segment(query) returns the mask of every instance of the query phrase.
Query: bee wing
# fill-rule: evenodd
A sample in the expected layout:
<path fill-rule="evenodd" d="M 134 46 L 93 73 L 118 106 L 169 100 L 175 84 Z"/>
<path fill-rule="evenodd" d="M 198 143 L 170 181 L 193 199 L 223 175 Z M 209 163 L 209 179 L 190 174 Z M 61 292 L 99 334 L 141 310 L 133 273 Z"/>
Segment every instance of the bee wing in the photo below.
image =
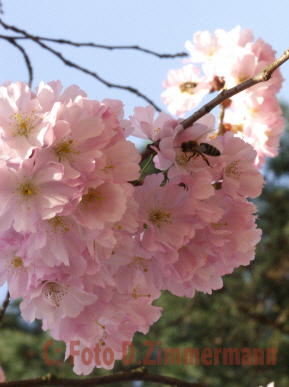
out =
<path fill-rule="evenodd" d="M 194 139 L 194 141 L 201 142 L 203 138 L 204 139 L 205 139 L 209 133 L 214 133 L 214 129 L 210 129 L 212 130 L 208 130 L 207 132 L 201 134 L 201 135 Z"/>
<path fill-rule="evenodd" d="M 198 147 L 198 151 L 201 153 L 205 153 L 206 151 L 206 146 L 204 145 L 199 145 Z"/>

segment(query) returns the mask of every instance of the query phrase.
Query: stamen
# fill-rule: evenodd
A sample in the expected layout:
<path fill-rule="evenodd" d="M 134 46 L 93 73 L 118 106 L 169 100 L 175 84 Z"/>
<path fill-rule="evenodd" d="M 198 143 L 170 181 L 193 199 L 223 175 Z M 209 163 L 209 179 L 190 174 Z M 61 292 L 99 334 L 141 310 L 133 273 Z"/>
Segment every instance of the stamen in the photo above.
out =
<path fill-rule="evenodd" d="M 148 215 L 149 220 L 155 225 L 159 228 L 168 224 L 170 224 L 173 222 L 170 219 L 172 213 L 170 209 L 166 207 L 166 204 L 163 204 L 158 208 L 151 209 Z"/>
<path fill-rule="evenodd" d="M 138 284 L 133 290 L 132 297 L 136 299 L 140 298 L 141 297 L 146 297 L 150 298 L 152 296 L 149 294 L 145 295 L 141 294 L 137 294 L 137 292 L 141 292 Z"/>
<path fill-rule="evenodd" d="M 8 263 L 4 266 L 8 267 L 8 272 L 12 271 L 13 272 L 17 272 L 20 274 L 24 269 L 23 262 L 22 258 L 18 256 L 14 256 L 14 257 L 12 260 L 8 259 L 7 262 Z"/>
<path fill-rule="evenodd" d="M 60 233 L 59 232 L 62 234 L 68 232 L 70 229 L 66 226 L 67 222 L 64 218 L 59 216 L 55 216 L 54 218 L 48 220 L 48 223 L 53 227 L 53 231 L 56 233 Z"/>
<path fill-rule="evenodd" d="M 19 113 L 15 113 L 13 118 L 13 115 L 10 116 L 11 121 L 15 121 L 14 122 L 9 124 L 10 126 L 14 126 L 15 130 L 12 135 L 13 137 L 20 136 L 25 136 L 27 139 L 29 134 L 34 128 L 33 123 L 34 119 L 35 121 L 35 117 L 36 116 L 32 115 L 33 111 L 33 109 L 29 115 L 27 112 L 21 112 L 21 109 L 19 109 Z"/>
<path fill-rule="evenodd" d="M 105 199 L 106 198 L 102 196 L 101 197 L 99 192 L 97 189 L 89 188 L 87 194 L 83 195 L 81 202 L 88 211 L 92 211 L 90 210 L 93 209 L 97 210 L 103 202 Z"/>
<path fill-rule="evenodd" d="M 139 257 L 134 257 L 131 263 L 127 265 L 129 266 L 128 267 L 134 266 L 135 269 L 142 270 L 145 272 L 148 272 L 148 268 L 147 267 L 148 263 L 152 261 L 152 259 L 147 259 Z"/>
<path fill-rule="evenodd" d="M 46 289 L 44 292 L 45 297 L 49 303 L 54 305 L 59 308 L 61 302 L 63 298 L 67 293 L 69 286 L 65 286 L 63 287 L 56 283 L 52 282 L 45 285 Z"/>
<path fill-rule="evenodd" d="M 215 230 L 219 230 L 221 227 L 222 226 L 227 226 L 227 222 L 223 222 L 223 223 L 221 222 L 217 222 L 219 223 L 211 223 L 211 228 Z"/>
<path fill-rule="evenodd" d="M 227 166 L 225 170 L 225 174 L 229 177 L 236 179 L 238 179 L 241 175 L 241 173 L 239 169 L 238 168 L 238 164 L 239 164 L 241 160 L 237 160 L 232 162 Z"/>
<path fill-rule="evenodd" d="M 76 155 L 80 154 L 80 152 L 76 150 L 75 149 L 75 144 L 77 141 L 78 140 L 74 141 L 73 139 L 67 140 L 69 139 L 61 139 L 63 140 L 59 141 L 57 145 L 54 149 L 55 155 L 58 156 L 58 157 L 60 163 L 61 159 L 67 159 L 71 162 L 74 162 L 73 156 Z"/>

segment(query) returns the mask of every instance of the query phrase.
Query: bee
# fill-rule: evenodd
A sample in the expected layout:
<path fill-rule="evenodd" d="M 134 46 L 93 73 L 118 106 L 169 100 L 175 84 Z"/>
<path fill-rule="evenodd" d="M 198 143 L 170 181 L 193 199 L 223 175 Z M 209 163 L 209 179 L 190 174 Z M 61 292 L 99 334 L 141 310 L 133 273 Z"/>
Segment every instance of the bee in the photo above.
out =
<path fill-rule="evenodd" d="M 205 155 L 214 156 L 220 156 L 221 154 L 219 150 L 215 147 L 210 144 L 203 142 L 199 144 L 197 140 L 199 140 L 201 136 L 202 137 L 207 133 L 204 133 L 196 139 L 194 140 L 190 140 L 186 142 L 183 142 L 179 148 L 181 148 L 182 152 L 186 154 L 189 153 L 190 155 L 187 161 L 188 161 L 192 158 L 197 157 L 199 154 L 207 164 L 210 167 L 210 163 Z"/>

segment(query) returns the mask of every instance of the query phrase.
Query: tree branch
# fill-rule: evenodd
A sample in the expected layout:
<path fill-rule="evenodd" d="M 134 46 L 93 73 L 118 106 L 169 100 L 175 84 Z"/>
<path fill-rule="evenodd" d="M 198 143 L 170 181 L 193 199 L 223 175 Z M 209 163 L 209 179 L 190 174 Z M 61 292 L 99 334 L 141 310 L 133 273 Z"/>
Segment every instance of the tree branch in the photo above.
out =
<path fill-rule="evenodd" d="M 127 372 L 122 372 L 109 375 L 86 379 L 76 379 L 60 378 L 50 374 L 42 378 L 26 380 L 21 380 L 1 383 L 1 387 L 16 387 L 51 386 L 49 385 L 58 386 L 95 386 L 104 385 L 115 382 L 119 383 L 123 382 L 140 380 L 165 384 L 169 386 L 186 387 L 205 387 L 205 384 L 192 383 L 171 377 L 147 373 L 145 368 L 139 368 L 135 370 Z"/>
<path fill-rule="evenodd" d="M 1 322 L 4 316 L 6 309 L 8 306 L 10 299 L 10 295 L 9 291 L 8 291 L 5 299 L 3 303 L 2 307 L 0 311 L 0 322 Z"/>
<path fill-rule="evenodd" d="M 33 78 L 33 69 L 29 57 L 23 47 L 16 42 L 14 37 L 4 36 L 5 35 L 0 35 L 0 38 L 7 40 L 10 43 L 19 49 L 23 55 L 25 60 L 29 75 L 29 82 L 28 80 L 29 87 L 31 87 Z"/>
<path fill-rule="evenodd" d="M 289 59 L 289 47 L 280 57 L 258 74 L 251 78 L 241 83 L 230 89 L 221 91 L 214 99 L 206 104 L 197 111 L 192 115 L 186 119 L 181 123 L 185 129 L 191 126 L 195 122 L 202 117 L 208 113 L 214 108 L 226 100 L 246 89 L 255 85 L 261 82 L 268 81 L 271 77 L 274 71 Z"/>
<path fill-rule="evenodd" d="M 8 25 L 1 20 L 0 19 L 0 24 L 6 29 L 11 30 L 15 32 L 20 33 L 35 42 L 43 48 L 54 54 L 56 56 L 64 63 L 68 66 L 75 68 L 83 72 L 92 76 L 96 79 L 110 88 L 115 88 L 119 89 L 126 90 L 144 99 L 150 104 L 159 112 L 162 110 L 150 99 L 142 93 L 136 89 L 130 86 L 125 86 L 108 82 L 102 78 L 96 73 L 89 70 L 67 59 L 59 52 L 53 49 L 39 40 L 39 39 L 23 30 L 17 28 L 13 26 Z"/>
<path fill-rule="evenodd" d="M 63 39 L 55 39 L 38 36 L 35 36 L 36 39 L 39 40 L 51 42 L 61 44 L 66 44 L 71 45 L 77 47 L 89 47 L 105 49 L 110 50 L 137 50 L 161 58 L 161 59 L 166 58 L 186 57 L 189 55 L 185 52 L 173 54 L 161 54 L 151 50 L 143 48 L 137 45 L 119 45 L 114 46 L 110 45 L 104 45 L 93 43 L 94 42 L 86 43 L 74 42 L 69 40 Z M 22 37 L 18 36 L 15 36 L 14 39 L 31 39 L 26 36 Z"/>

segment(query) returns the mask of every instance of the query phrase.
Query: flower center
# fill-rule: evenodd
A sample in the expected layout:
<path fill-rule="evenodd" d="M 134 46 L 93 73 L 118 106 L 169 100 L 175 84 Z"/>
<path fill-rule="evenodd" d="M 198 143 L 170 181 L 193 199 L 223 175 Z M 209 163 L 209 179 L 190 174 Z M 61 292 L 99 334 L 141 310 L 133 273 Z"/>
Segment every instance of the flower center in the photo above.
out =
<path fill-rule="evenodd" d="M 181 92 L 181 93 L 185 93 L 194 94 L 195 92 L 194 88 L 195 89 L 197 85 L 197 83 L 188 81 L 188 82 L 181 83 L 179 86 L 179 88 Z"/>
<path fill-rule="evenodd" d="M 172 223 L 172 220 L 170 219 L 171 215 L 171 210 L 167 208 L 157 208 L 150 210 L 149 215 L 149 217 L 148 215 L 150 222 L 151 222 L 158 227 L 164 226 Z"/>
<path fill-rule="evenodd" d="M 48 222 L 52 227 L 54 232 L 60 232 L 61 234 L 69 231 L 70 230 L 66 225 L 67 223 L 62 217 L 56 216 L 53 218 L 48 220 Z"/>
<path fill-rule="evenodd" d="M 11 261 L 7 261 L 8 271 L 12 270 L 12 272 L 18 271 L 19 272 L 23 270 L 24 269 L 23 262 L 22 258 L 18 256 L 14 256 L 14 257 Z"/>
<path fill-rule="evenodd" d="M 63 287 L 56 283 L 52 282 L 49 283 L 45 285 L 44 295 L 46 299 L 49 303 L 50 304 L 54 306 L 59 307 L 62 300 L 65 295 L 67 294 L 68 286 Z"/>
<path fill-rule="evenodd" d="M 87 194 L 83 195 L 81 202 L 87 209 L 88 211 L 91 210 L 91 206 L 96 209 L 98 209 L 105 199 L 105 197 L 101 196 L 100 197 L 100 193 L 98 190 L 91 188 L 89 188 Z"/>
<path fill-rule="evenodd" d="M 37 194 L 37 188 L 31 181 L 27 181 L 23 183 L 19 183 L 17 190 L 21 193 L 20 194 L 25 201 L 29 200 Z"/>
<path fill-rule="evenodd" d="M 57 155 L 60 163 L 62 158 L 65 158 L 72 162 L 74 161 L 73 159 L 73 155 L 77 155 L 81 152 L 75 150 L 74 147 L 74 142 L 72 139 L 68 140 L 62 139 L 54 149 L 56 157 Z"/>
<path fill-rule="evenodd" d="M 152 261 L 152 259 L 147 259 L 135 256 L 130 264 L 128 264 L 128 267 L 134 266 L 135 269 L 142 270 L 145 272 L 148 272 L 148 268 L 147 267 L 148 263 Z"/>
<path fill-rule="evenodd" d="M 252 118 L 256 117 L 257 113 L 258 115 L 258 108 L 249 108 L 248 110 L 250 115 L 252 116 L 250 117 L 254 117 Z"/>
<path fill-rule="evenodd" d="M 193 156 L 190 160 L 190 156 L 192 156 L 192 152 L 184 152 L 181 150 L 177 152 L 175 158 L 175 163 L 179 165 L 179 166 L 184 168 L 188 166 L 186 165 L 190 162 L 189 166 L 190 164 L 191 166 L 195 159 Z"/>
<path fill-rule="evenodd" d="M 114 171 L 114 166 L 112 160 L 109 158 L 107 158 L 106 162 L 106 166 L 102 169 L 106 174 L 111 173 Z"/>
<path fill-rule="evenodd" d="M 222 227 L 220 226 L 227 226 L 227 222 L 219 222 L 217 223 L 211 223 L 211 228 L 214 230 L 218 230 Z"/>
<path fill-rule="evenodd" d="M 20 136 L 24 136 L 27 138 L 30 131 L 34 129 L 33 122 L 36 116 L 32 115 L 33 111 L 30 112 L 32 113 L 28 114 L 26 113 L 28 112 L 20 113 L 15 113 L 14 115 L 14 121 L 13 125 L 16 131 L 12 133 L 13 137 Z M 10 119 L 12 119 L 13 121 L 13 116 L 11 114 Z M 10 125 L 12 125 L 11 122 Z M 19 111 L 21 110 L 20 108 Z"/>
<path fill-rule="evenodd" d="M 229 177 L 234 179 L 238 179 L 241 175 L 241 173 L 238 167 L 238 163 L 239 164 L 241 160 L 237 160 L 232 162 L 227 166 L 225 170 L 225 174 Z"/>

